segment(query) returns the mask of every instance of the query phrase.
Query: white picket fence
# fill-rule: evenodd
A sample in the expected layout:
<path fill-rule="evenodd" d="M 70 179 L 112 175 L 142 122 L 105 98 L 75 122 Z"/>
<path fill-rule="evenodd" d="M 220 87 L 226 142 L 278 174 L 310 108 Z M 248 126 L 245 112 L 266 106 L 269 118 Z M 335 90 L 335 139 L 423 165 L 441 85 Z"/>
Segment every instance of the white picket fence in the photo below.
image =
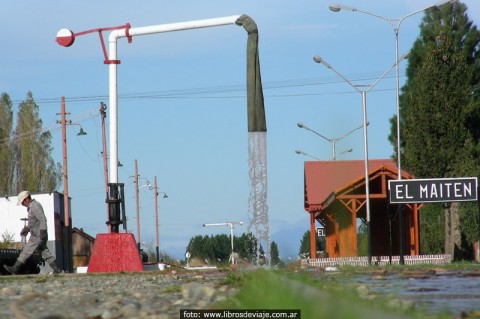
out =
<path fill-rule="evenodd" d="M 358 257 L 344 257 L 330 258 L 302 259 L 301 261 L 302 267 L 319 267 L 323 268 L 328 267 L 353 266 L 369 266 L 368 257 L 366 256 L 360 256 Z M 451 255 L 447 254 L 441 255 L 412 255 L 404 256 L 404 265 L 427 264 L 442 264 L 451 263 Z M 400 256 L 391 256 L 391 260 L 389 256 L 372 256 L 371 265 L 376 265 L 380 266 L 392 264 L 400 264 Z"/>

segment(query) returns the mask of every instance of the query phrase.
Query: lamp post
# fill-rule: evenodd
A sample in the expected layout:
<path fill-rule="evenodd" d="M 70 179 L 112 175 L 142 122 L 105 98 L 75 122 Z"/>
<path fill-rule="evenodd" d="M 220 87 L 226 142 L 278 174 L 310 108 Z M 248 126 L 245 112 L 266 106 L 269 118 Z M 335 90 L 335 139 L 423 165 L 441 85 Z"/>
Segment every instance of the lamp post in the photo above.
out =
<path fill-rule="evenodd" d="M 301 149 L 296 149 L 295 152 L 297 154 L 307 156 L 319 161 L 322 160 L 309 154 L 304 152 L 305 151 L 299 150 Z"/>
<path fill-rule="evenodd" d="M 56 114 L 61 116 L 61 120 L 56 123 L 61 124 L 62 138 L 63 171 L 63 184 L 64 214 L 64 227 L 62 227 L 62 233 L 64 241 L 63 244 L 67 249 L 67 252 L 64 254 L 63 259 L 64 264 L 69 268 L 71 267 L 72 263 L 72 244 L 71 239 L 70 216 L 69 203 L 68 180 L 67 152 L 67 144 L 66 125 L 76 125 L 80 126 L 80 131 L 76 136 L 82 136 L 87 134 L 83 129 L 83 127 L 79 124 L 66 119 L 66 115 L 70 113 L 66 113 L 65 101 L 65 97 L 61 96 L 61 112 Z"/>
<path fill-rule="evenodd" d="M 140 224 L 139 203 L 139 190 L 144 187 L 148 187 L 149 189 L 153 189 L 153 188 L 148 180 L 146 184 L 141 186 L 139 186 L 139 178 L 137 160 L 135 160 L 135 175 L 133 176 L 134 180 L 135 188 L 136 208 L 136 223 L 137 241 L 137 245 L 139 250 L 141 248 L 141 244 L 140 237 L 141 237 L 140 232 Z"/>
<path fill-rule="evenodd" d="M 229 226 L 230 228 L 231 248 L 231 254 L 230 258 L 231 264 L 234 264 L 235 263 L 234 256 L 234 241 L 233 243 L 234 236 L 233 232 L 234 228 L 234 224 L 244 225 L 243 224 L 243 222 L 239 221 L 241 222 L 231 222 L 219 223 L 203 224 L 203 227 L 218 226 Z"/>
<path fill-rule="evenodd" d="M 56 114 L 61 116 L 61 120 L 56 123 L 61 124 L 62 134 L 62 142 L 63 164 L 63 182 L 64 190 L 63 188 L 64 202 L 64 225 L 68 227 L 69 225 L 69 217 L 70 219 L 68 196 L 68 177 L 67 154 L 67 146 L 66 125 L 76 125 L 80 126 L 80 130 L 77 136 L 87 135 L 80 124 L 74 123 L 70 120 L 66 120 L 66 115 L 70 113 L 66 113 L 65 101 L 65 97 L 61 96 L 61 112 Z"/>
<path fill-rule="evenodd" d="M 401 175 L 400 130 L 399 98 L 399 68 L 398 64 L 399 60 L 398 52 L 399 34 L 399 30 L 401 25 L 404 20 L 414 15 L 434 7 L 438 7 L 447 3 L 452 3 L 458 0 L 440 0 L 434 4 L 408 14 L 400 18 L 390 18 L 386 17 L 370 12 L 352 7 L 336 4 L 329 5 L 329 9 L 334 12 L 338 12 L 344 10 L 363 13 L 383 20 L 388 22 L 394 32 L 395 38 L 395 51 L 396 95 L 396 101 L 397 133 L 397 157 L 398 177 L 399 181 L 401 179 Z"/>
<path fill-rule="evenodd" d="M 159 233 L 158 226 L 159 228 L 158 217 L 158 195 L 162 193 L 163 195 L 164 193 L 163 198 L 168 198 L 168 195 L 164 192 L 158 192 L 157 181 L 157 176 L 155 176 L 154 179 L 154 184 L 153 188 L 154 192 L 155 210 L 155 235 L 156 249 L 156 253 L 157 263 L 161 262 L 160 261 L 159 254 Z"/>
<path fill-rule="evenodd" d="M 321 64 L 330 69 L 347 83 L 356 91 L 361 94 L 362 98 L 363 129 L 364 141 L 364 159 L 365 181 L 366 210 L 367 230 L 367 251 L 369 264 L 371 264 L 371 231 L 370 222 L 371 218 L 370 213 L 370 202 L 369 181 L 368 158 L 368 149 L 367 120 L 367 113 L 366 94 L 373 89 L 379 81 L 383 79 L 395 66 L 400 61 L 397 61 L 391 66 L 375 81 L 371 84 L 364 87 L 367 87 L 363 89 L 359 88 L 365 85 L 356 85 L 354 84 L 342 74 L 335 69 L 318 55 L 314 55 L 313 58 L 314 62 Z M 401 57 L 401 61 L 409 56 L 409 51 Z"/>
<path fill-rule="evenodd" d="M 336 138 L 328 138 L 312 129 L 308 127 L 302 123 L 298 122 L 297 125 L 300 129 L 301 128 L 308 130 L 326 140 L 332 144 L 332 160 L 336 160 L 336 155 L 337 157 L 336 150 L 336 143 L 349 135 L 355 131 L 363 127 L 363 124 L 353 129 L 340 137 Z M 351 152 L 352 150 L 353 149 L 349 149 L 340 153 L 339 155 L 347 152 Z M 368 122 L 367 125 L 369 124 Z"/>
<path fill-rule="evenodd" d="M 398 181 L 402 179 L 401 174 L 401 149 L 400 126 L 399 94 L 399 63 L 400 61 L 398 56 L 399 50 L 399 30 L 401 25 L 404 20 L 414 15 L 434 7 L 438 7 L 445 4 L 455 2 L 458 0 L 440 0 L 433 4 L 408 14 L 400 18 L 389 18 L 368 11 L 362 10 L 352 7 L 335 4 L 329 5 L 329 9 L 334 12 L 338 12 L 344 10 L 363 13 L 383 20 L 389 23 L 390 26 L 394 32 L 395 40 L 395 68 L 396 90 L 396 113 L 397 155 Z M 403 215 L 401 205 L 399 208 L 399 235 L 403 238 Z M 400 264 L 404 265 L 403 250 L 403 244 L 401 239 L 400 241 Z"/>
<path fill-rule="evenodd" d="M 319 161 L 322 160 L 309 154 L 299 149 L 296 149 L 295 152 L 297 154 L 307 156 Z M 353 148 L 349 148 L 337 154 L 336 155 L 336 156 L 341 155 L 350 152 L 354 151 L 353 150 Z"/>
<path fill-rule="evenodd" d="M 99 110 L 101 118 L 102 140 L 102 153 L 103 165 L 104 175 L 105 191 L 105 195 L 107 199 L 108 197 L 109 190 L 108 183 L 108 173 L 107 156 L 106 133 L 106 127 L 105 123 L 106 115 L 106 109 L 107 109 L 106 105 L 102 102 L 100 104 Z M 106 220 L 109 220 L 109 205 L 106 201 Z M 111 225 L 107 224 L 108 233 L 112 232 L 111 231 Z M 126 225 L 123 226 L 126 227 Z"/>

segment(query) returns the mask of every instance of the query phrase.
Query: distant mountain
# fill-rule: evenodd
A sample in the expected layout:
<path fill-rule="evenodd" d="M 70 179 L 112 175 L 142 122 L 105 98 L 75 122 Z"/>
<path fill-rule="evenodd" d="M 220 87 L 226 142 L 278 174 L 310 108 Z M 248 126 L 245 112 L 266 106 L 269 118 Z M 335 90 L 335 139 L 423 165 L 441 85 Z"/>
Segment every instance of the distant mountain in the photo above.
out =
<path fill-rule="evenodd" d="M 309 230 L 309 222 L 308 217 L 293 223 L 288 223 L 286 222 L 282 223 L 276 222 L 275 226 L 276 231 L 272 232 L 271 237 L 271 241 L 273 241 L 277 244 L 279 251 L 280 259 L 287 260 L 289 256 L 293 260 L 297 259 L 301 240 L 305 232 Z"/>

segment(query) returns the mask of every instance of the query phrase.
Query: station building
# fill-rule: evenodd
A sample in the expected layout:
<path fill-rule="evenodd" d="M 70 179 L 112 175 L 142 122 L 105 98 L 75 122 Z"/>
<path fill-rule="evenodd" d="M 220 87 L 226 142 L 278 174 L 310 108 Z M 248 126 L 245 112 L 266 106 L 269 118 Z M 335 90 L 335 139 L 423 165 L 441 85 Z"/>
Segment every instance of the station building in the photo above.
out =
<path fill-rule="evenodd" d="M 367 223 L 365 160 L 338 160 L 336 161 L 305 161 L 304 166 L 304 207 L 310 218 L 310 258 L 317 258 L 316 253 L 315 240 L 317 225 L 324 229 L 326 247 L 325 251 L 328 258 L 358 256 L 357 241 L 357 227 L 359 222 Z M 392 159 L 373 159 L 368 161 L 368 173 L 370 201 L 371 252 L 372 256 L 386 256 L 399 255 L 401 247 L 404 255 L 419 255 L 419 204 L 390 204 L 388 196 L 388 181 L 398 179 L 398 167 Z M 413 179 L 411 175 L 402 170 L 401 175 L 402 179 Z M 402 217 L 398 212 L 402 208 Z M 403 227 L 399 228 L 401 222 Z"/>

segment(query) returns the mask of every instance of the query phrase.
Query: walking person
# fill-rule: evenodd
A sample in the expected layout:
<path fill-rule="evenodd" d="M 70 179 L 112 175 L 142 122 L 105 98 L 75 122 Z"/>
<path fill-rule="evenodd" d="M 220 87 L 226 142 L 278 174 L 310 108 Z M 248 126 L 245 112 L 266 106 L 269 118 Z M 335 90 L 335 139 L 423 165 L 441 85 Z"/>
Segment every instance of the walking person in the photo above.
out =
<path fill-rule="evenodd" d="M 30 232 L 29 240 L 22 250 L 14 265 L 10 266 L 4 265 L 5 269 L 12 274 L 19 274 L 20 270 L 30 256 L 38 249 L 41 253 L 43 258 L 50 266 L 55 274 L 61 273 L 62 271 L 57 265 L 55 261 L 55 257 L 51 254 L 47 246 L 48 237 L 46 216 L 45 216 L 42 205 L 34 199 L 32 199 L 28 191 L 19 192 L 17 206 L 21 205 L 27 207 L 28 217 L 28 224 L 22 230 L 20 234 L 21 236 L 25 236 Z"/>

